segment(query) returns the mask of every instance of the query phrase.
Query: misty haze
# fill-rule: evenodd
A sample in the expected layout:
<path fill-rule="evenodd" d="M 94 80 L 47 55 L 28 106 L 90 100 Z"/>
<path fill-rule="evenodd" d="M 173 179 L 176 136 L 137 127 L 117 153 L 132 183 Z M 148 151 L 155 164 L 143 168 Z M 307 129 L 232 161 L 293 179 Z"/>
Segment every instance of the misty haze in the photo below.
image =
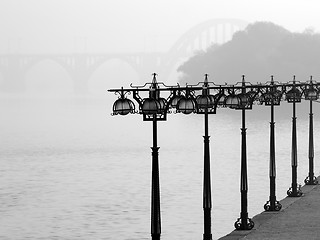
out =
<path fill-rule="evenodd" d="M 1 142 L 0 149 L 0 239 L 16 240 L 25 239 L 105 239 L 109 240 L 150 239 L 151 162 L 152 124 L 143 120 L 142 115 L 111 116 L 113 104 L 120 96 L 106 90 L 141 85 L 152 82 L 152 73 L 157 73 L 157 80 L 168 85 L 196 84 L 203 81 L 205 74 L 209 74 L 209 80 L 219 84 L 236 84 L 244 74 L 248 82 L 257 83 L 270 81 L 271 74 L 278 82 L 290 82 L 295 74 L 297 81 L 307 82 L 312 74 L 314 81 L 319 81 L 320 21 L 316 1 L 264 1 L 260 2 L 227 0 L 222 2 L 205 0 L 193 1 L 142 1 L 85 0 L 79 1 L 1 0 L 0 5 L 0 108 L 2 112 L 0 123 Z M 168 114 L 167 121 L 158 122 L 158 136 L 160 172 L 162 240 L 188 239 L 202 239 L 203 229 L 203 117 L 196 114 Z M 239 216 L 240 197 L 239 184 L 240 175 L 241 111 L 220 108 L 209 119 L 212 196 L 212 239 L 217 239 L 234 230 L 234 222 Z M 263 211 L 263 206 L 269 196 L 269 146 L 270 108 L 263 105 L 254 105 L 252 110 L 247 112 L 247 140 L 249 199 L 248 213 L 250 218 Z M 291 180 L 291 136 L 292 106 L 284 101 L 275 108 L 277 179 L 277 199 L 284 199 Z M 302 183 L 308 171 L 308 140 L 309 106 L 306 100 L 297 105 L 298 156 L 299 162 L 298 182 Z M 319 121 L 319 105 L 314 103 L 315 156 L 320 156 Z M 315 176 L 320 173 L 316 161 Z M 131 100 L 133 94 L 126 94 Z"/>

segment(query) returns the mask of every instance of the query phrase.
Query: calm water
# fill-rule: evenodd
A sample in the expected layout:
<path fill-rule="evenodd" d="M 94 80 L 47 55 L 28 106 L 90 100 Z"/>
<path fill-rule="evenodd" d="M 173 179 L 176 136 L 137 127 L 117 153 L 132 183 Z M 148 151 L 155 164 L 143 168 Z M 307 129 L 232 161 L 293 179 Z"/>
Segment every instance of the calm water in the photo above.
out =
<path fill-rule="evenodd" d="M 1 96 L 0 145 L 0 239 L 88 239 L 133 240 L 150 239 L 150 204 L 151 168 L 152 122 L 143 122 L 141 116 L 112 117 L 110 114 L 114 96 L 97 99 L 57 99 L 48 97 L 32 98 Z M 203 229 L 203 212 L 202 208 L 203 120 L 202 116 L 173 114 L 168 116 L 168 121 L 158 123 L 160 154 L 160 168 L 162 235 L 162 240 L 195 239 L 202 239 Z M 233 225 L 240 213 L 240 192 L 239 188 L 240 168 L 240 142 L 241 112 L 233 112 L 219 109 L 217 115 L 210 116 L 210 141 L 212 193 L 213 206 L 212 215 L 212 228 L 214 239 L 221 237 L 234 229 Z M 255 106 L 254 110 L 247 113 L 247 137 L 249 196 L 249 217 L 263 211 L 263 206 L 269 197 L 269 108 L 264 106 Z M 284 103 L 276 109 L 276 136 L 277 196 L 278 200 L 284 198 L 291 182 L 291 105 Z M 302 183 L 308 172 L 308 104 L 299 104 L 298 109 L 298 182 Z M 319 165 L 317 161 L 320 151 L 319 131 L 320 122 L 317 111 L 315 117 L 315 174 L 319 175 Z"/>

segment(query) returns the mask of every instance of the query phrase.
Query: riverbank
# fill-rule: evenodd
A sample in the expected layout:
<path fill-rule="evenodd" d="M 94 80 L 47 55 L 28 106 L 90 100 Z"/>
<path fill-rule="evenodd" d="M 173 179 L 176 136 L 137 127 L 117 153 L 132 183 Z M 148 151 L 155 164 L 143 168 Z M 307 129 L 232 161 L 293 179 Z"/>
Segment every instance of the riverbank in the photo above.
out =
<path fill-rule="evenodd" d="M 258 239 L 260 240 L 273 239 L 320 239 L 320 224 L 319 226 L 320 218 L 320 185 L 306 185 L 302 187 L 303 197 L 287 197 L 280 201 L 282 208 L 279 212 L 263 212 L 252 218 L 255 224 L 254 228 L 249 231 L 239 231 L 235 230 L 229 234 L 219 239 L 222 240 L 233 240 L 244 239 L 249 240 Z"/>

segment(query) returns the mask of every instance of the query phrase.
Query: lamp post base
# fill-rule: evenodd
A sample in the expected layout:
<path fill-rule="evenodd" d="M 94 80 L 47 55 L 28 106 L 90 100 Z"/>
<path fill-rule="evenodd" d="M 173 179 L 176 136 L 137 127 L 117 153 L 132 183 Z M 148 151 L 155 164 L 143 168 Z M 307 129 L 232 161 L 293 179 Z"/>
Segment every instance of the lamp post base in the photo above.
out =
<path fill-rule="evenodd" d="M 238 230 L 251 230 L 254 226 L 254 222 L 249 218 L 241 219 L 243 218 L 238 218 L 234 225 L 237 231 Z"/>
<path fill-rule="evenodd" d="M 301 190 L 301 186 L 299 185 L 300 186 L 295 189 L 292 188 L 294 187 L 290 187 L 287 192 L 288 197 L 300 197 L 304 194 L 303 193 Z"/>
<path fill-rule="evenodd" d="M 318 181 L 316 177 L 314 175 L 313 177 L 307 176 L 305 180 L 304 181 L 306 185 L 317 185 L 318 183 Z"/>
<path fill-rule="evenodd" d="M 274 201 L 272 204 L 271 201 L 267 201 L 265 205 L 264 206 L 265 211 L 280 211 L 282 207 L 282 206 L 279 201 L 275 200 L 277 201 Z"/>

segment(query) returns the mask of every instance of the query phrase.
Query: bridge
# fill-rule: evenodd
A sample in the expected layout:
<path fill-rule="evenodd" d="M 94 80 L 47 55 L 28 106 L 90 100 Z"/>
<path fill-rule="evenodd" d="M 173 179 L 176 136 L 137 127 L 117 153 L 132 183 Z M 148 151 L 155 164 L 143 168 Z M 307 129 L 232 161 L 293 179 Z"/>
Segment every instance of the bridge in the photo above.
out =
<path fill-rule="evenodd" d="M 96 53 L 76 54 L 14 54 L 0 55 L 0 73 L 3 78 L 2 84 L 0 86 L 0 90 L 7 91 L 24 91 L 26 88 L 25 76 L 28 71 L 41 62 L 47 60 L 51 60 L 55 62 L 64 69 L 71 77 L 75 93 L 83 94 L 87 92 L 87 84 L 94 72 L 103 64 L 114 59 L 118 59 L 128 64 L 134 69 L 141 80 L 155 71 L 161 75 L 161 79 L 165 82 L 180 63 L 189 58 L 198 50 L 204 50 L 213 44 L 218 43 L 223 43 L 231 39 L 233 33 L 246 27 L 248 23 L 245 21 L 237 19 L 212 19 L 196 25 L 180 37 L 172 47 L 166 52 L 161 53 L 157 52 L 151 53 L 142 52 L 132 53 L 108 53 L 94 54 Z"/>

